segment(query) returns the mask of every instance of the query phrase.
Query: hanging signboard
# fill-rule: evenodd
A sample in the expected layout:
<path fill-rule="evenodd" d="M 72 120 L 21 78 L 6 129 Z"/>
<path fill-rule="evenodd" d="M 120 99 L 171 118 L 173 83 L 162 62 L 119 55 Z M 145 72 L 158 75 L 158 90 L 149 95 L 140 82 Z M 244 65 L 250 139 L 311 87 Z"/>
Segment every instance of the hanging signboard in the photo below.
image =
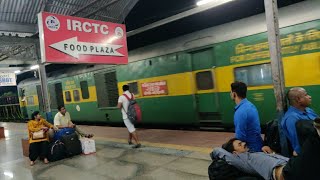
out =
<path fill-rule="evenodd" d="M 16 74 L 14 73 L 0 73 L 0 86 L 16 86 Z"/>
<path fill-rule="evenodd" d="M 125 25 L 82 18 L 55 14 L 44 12 L 38 14 L 38 20 L 41 55 L 42 62 L 55 63 L 75 63 L 118 64 L 128 64 L 128 57 Z"/>
<path fill-rule="evenodd" d="M 164 95 L 168 94 L 167 86 L 167 82 L 165 81 L 158 81 L 156 82 L 151 82 L 143 83 L 141 84 L 142 92 L 143 96 L 147 96 L 160 95 Z"/>

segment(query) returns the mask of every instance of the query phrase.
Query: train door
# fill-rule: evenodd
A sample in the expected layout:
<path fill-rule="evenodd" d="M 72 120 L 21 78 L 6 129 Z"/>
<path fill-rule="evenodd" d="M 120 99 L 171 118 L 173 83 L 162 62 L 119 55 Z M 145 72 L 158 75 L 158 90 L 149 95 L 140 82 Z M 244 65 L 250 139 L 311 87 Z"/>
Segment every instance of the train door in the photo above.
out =
<path fill-rule="evenodd" d="M 192 69 L 195 82 L 195 98 L 196 104 L 199 120 L 200 126 L 204 128 L 207 127 L 217 126 L 221 125 L 221 116 L 219 112 L 219 102 L 215 80 L 215 74 L 214 72 L 215 62 L 213 54 L 213 48 L 202 50 L 191 53 Z"/>
<path fill-rule="evenodd" d="M 51 109 L 57 110 L 55 109 L 60 105 L 64 106 L 63 94 L 62 87 L 62 83 L 58 82 L 59 83 L 49 84 L 49 89 L 50 105 Z"/>

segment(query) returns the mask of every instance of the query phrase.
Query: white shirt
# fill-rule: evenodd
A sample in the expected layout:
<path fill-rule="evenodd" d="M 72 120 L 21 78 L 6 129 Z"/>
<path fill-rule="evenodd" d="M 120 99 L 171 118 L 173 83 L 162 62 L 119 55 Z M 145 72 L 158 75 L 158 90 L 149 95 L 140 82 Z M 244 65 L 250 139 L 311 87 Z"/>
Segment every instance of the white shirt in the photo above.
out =
<path fill-rule="evenodd" d="M 128 111 L 129 101 L 124 95 L 121 95 L 118 100 L 118 103 L 122 103 L 122 107 L 121 110 L 123 119 L 128 119 L 127 114 L 126 112 Z M 125 94 L 130 98 L 128 99 L 132 98 L 132 95 L 134 94 L 131 94 L 128 90 L 123 93 Z M 134 100 L 134 95 L 133 98 Z"/>
<path fill-rule="evenodd" d="M 63 115 L 59 112 L 55 115 L 54 120 L 54 126 L 61 125 L 63 126 L 67 126 L 72 123 L 71 120 L 70 115 L 67 111 L 65 114 L 66 115 Z"/>

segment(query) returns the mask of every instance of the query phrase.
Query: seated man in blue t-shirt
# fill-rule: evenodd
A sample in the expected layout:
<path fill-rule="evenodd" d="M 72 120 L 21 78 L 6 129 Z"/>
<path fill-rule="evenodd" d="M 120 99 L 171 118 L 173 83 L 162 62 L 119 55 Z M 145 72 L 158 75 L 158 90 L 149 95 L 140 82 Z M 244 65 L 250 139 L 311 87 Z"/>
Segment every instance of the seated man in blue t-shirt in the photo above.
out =
<path fill-rule="evenodd" d="M 288 110 L 285 114 L 281 122 L 281 127 L 283 130 L 286 136 L 290 142 L 293 150 L 293 155 L 296 156 L 301 152 L 301 150 L 298 139 L 297 135 L 296 126 L 296 122 L 300 120 L 313 120 L 318 116 L 312 109 L 308 107 L 311 103 L 311 96 L 307 94 L 306 90 L 300 87 L 293 87 L 295 88 L 291 88 L 288 92 L 287 95 L 288 101 L 289 99 L 290 106 Z"/>
<path fill-rule="evenodd" d="M 247 88 L 246 84 L 242 82 L 235 82 L 231 84 L 231 91 L 230 95 L 232 100 L 236 102 L 234 118 L 235 132 L 235 137 L 240 140 L 247 143 L 247 145 L 252 152 L 260 152 L 262 148 L 263 143 L 261 135 L 261 130 L 259 116 L 258 112 L 255 106 L 246 98 Z"/>

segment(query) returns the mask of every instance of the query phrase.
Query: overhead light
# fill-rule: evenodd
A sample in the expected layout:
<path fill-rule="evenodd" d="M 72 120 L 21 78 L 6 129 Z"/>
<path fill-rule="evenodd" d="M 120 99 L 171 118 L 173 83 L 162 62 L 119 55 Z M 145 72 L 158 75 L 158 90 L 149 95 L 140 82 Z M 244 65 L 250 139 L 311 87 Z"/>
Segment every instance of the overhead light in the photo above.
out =
<path fill-rule="evenodd" d="M 201 0 L 197 2 L 197 5 L 200 6 L 210 3 L 213 3 L 214 2 L 216 7 L 217 6 L 218 6 L 228 2 L 234 1 L 232 0 Z"/>
<path fill-rule="evenodd" d="M 21 72 L 20 70 L 15 70 L 14 73 L 17 74 Z"/>
<path fill-rule="evenodd" d="M 29 68 L 32 70 L 40 68 L 39 67 L 39 65 L 34 65 Z"/>

